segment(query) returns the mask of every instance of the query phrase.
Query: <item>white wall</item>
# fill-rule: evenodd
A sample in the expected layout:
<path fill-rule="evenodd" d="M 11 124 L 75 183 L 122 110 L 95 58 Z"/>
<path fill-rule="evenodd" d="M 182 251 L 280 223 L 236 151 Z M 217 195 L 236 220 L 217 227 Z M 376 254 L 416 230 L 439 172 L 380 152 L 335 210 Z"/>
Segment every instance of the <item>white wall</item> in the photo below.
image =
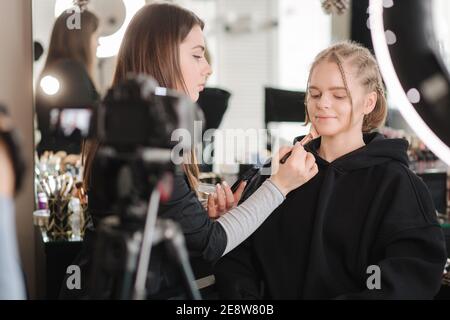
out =
<path fill-rule="evenodd" d="M 225 24 L 234 18 L 251 16 L 254 22 L 250 24 L 256 29 L 264 22 L 272 18 L 277 18 L 277 0 L 257 0 L 257 6 L 255 0 L 222 0 L 210 1 L 178 0 L 177 3 L 193 11 L 206 22 L 205 34 L 212 61 L 213 74 L 208 81 L 208 86 L 218 86 L 232 92 L 229 108 L 222 123 L 222 128 L 263 128 L 263 116 L 262 109 L 263 105 L 264 85 L 277 83 L 276 61 L 277 47 L 276 39 L 277 35 L 276 28 L 272 30 L 237 31 L 229 32 L 224 31 Z"/>
<path fill-rule="evenodd" d="M 263 86 L 274 84 L 276 80 L 274 53 L 276 52 L 276 31 L 256 31 L 251 33 L 235 34 L 226 33 L 222 31 L 218 38 L 218 84 L 232 92 L 231 102 L 222 124 L 222 128 L 262 128 L 264 119 L 263 109 L 264 101 Z M 231 12 L 244 15 L 249 14 L 254 15 L 255 20 L 262 20 L 269 19 L 273 14 L 277 14 L 276 2 L 269 0 L 259 0 L 257 7 L 254 0 L 218 0 L 218 12 Z"/>
<path fill-rule="evenodd" d="M 305 90 L 310 66 L 317 53 L 328 46 L 331 42 L 331 16 L 323 13 L 321 6 L 320 1 L 300 0 L 279 0 L 280 21 L 278 51 L 279 53 L 279 70 L 280 86 L 294 90 Z"/>

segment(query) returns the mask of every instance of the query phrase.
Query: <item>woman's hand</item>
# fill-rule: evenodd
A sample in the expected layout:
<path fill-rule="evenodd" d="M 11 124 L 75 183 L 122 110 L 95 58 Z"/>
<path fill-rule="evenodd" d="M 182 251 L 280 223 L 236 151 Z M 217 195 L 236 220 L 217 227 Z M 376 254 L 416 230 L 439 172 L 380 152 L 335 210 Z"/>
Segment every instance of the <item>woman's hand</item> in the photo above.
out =
<path fill-rule="evenodd" d="M 216 191 L 208 196 L 207 209 L 209 217 L 214 219 L 218 218 L 225 213 L 233 208 L 237 206 L 244 190 L 246 185 L 245 181 L 241 182 L 234 195 L 230 187 L 225 181 L 221 184 L 216 184 Z"/>
<path fill-rule="evenodd" d="M 318 168 L 313 155 L 304 149 L 301 142 L 297 142 L 293 147 L 282 147 L 277 154 L 273 157 L 272 164 L 272 176 L 269 178 L 271 182 L 275 184 L 282 193 L 286 196 L 291 191 L 306 183 L 318 173 Z M 291 154 L 283 164 L 280 163 L 280 159 L 289 152 L 291 152 Z"/>

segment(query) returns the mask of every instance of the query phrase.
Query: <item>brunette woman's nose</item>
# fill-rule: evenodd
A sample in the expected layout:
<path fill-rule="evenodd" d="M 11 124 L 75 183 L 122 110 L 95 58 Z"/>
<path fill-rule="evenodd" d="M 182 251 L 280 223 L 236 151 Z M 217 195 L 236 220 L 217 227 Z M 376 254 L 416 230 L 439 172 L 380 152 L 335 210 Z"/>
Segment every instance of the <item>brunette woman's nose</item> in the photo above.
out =
<path fill-rule="evenodd" d="M 209 63 L 207 62 L 206 61 L 206 65 L 204 69 L 204 73 L 203 74 L 208 77 L 209 76 L 213 73 L 211 72 L 213 72 L 211 67 Z"/>

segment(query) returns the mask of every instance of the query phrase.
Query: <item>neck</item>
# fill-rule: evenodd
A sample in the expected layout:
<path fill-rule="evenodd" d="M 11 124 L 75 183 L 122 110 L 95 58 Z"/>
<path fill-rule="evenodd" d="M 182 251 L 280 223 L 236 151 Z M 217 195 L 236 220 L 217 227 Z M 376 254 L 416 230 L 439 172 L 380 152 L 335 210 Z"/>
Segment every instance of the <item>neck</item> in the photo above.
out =
<path fill-rule="evenodd" d="M 365 145 L 362 132 L 357 133 L 359 134 L 351 133 L 344 133 L 334 136 L 321 136 L 321 144 L 318 152 L 321 157 L 327 161 L 331 162 L 344 155 L 364 146 Z"/>

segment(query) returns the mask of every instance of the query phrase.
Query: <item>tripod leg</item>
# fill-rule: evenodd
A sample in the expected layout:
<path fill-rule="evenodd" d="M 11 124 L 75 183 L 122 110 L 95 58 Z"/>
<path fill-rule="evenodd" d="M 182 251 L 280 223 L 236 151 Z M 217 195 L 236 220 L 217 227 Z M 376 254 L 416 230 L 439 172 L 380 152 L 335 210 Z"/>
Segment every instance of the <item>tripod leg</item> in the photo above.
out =
<path fill-rule="evenodd" d="M 127 249 L 128 253 L 126 261 L 125 272 L 122 285 L 120 299 L 123 300 L 127 300 L 133 298 L 133 287 L 134 289 L 133 282 L 134 276 L 139 256 L 139 251 L 142 240 L 142 233 L 137 231 L 131 239 L 127 241 Z"/>
<path fill-rule="evenodd" d="M 154 188 L 149 201 L 147 214 L 145 227 L 142 241 L 141 252 L 139 259 L 134 289 L 134 293 L 133 298 L 137 300 L 141 300 L 146 298 L 146 282 L 152 247 L 153 245 L 153 236 L 155 231 L 155 227 L 157 216 L 160 198 L 160 194 L 157 188 Z"/>
<path fill-rule="evenodd" d="M 186 287 L 190 296 L 192 300 L 200 300 L 202 299 L 199 291 L 196 285 L 194 274 L 191 267 L 187 250 L 186 250 L 184 238 L 183 234 L 179 228 L 174 222 L 168 220 L 163 222 L 165 223 L 164 232 L 163 232 L 166 236 L 167 241 L 172 253 L 180 266 L 181 266 L 182 272 Z"/>

